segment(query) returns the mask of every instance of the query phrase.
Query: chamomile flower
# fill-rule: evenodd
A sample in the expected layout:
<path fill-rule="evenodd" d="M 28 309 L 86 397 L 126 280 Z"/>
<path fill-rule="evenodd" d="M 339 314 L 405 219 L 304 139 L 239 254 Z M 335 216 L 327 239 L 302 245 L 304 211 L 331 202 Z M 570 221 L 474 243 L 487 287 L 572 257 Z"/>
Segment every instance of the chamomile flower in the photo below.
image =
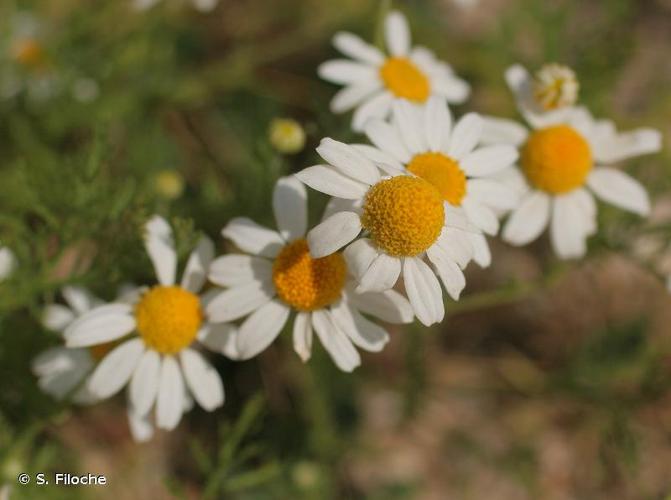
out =
<path fill-rule="evenodd" d="M 331 110 L 335 113 L 343 113 L 355 108 L 352 124 L 354 130 L 361 131 L 369 118 L 386 118 L 391 110 L 392 103 L 397 99 L 405 99 L 418 103 L 424 103 L 432 96 L 442 96 L 452 103 L 460 103 L 465 101 L 470 91 L 468 84 L 458 77 L 449 65 L 437 59 L 429 49 L 419 46 L 412 47 L 407 19 L 400 12 L 392 11 L 386 17 L 384 25 L 387 54 L 353 34 L 345 32 L 336 33 L 332 43 L 340 52 L 351 59 L 336 59 L 325 62 L 317 69 L 320 77 L 335 84 L 344 85 L 331 102 Z"/>
<path fill-rule="evenodd" d="M 156 424 L 160 428 L 170 430 L 176 427 L 185 411 L 191 407 L 191 397 L 208 412 L 224 404 L 224 392 L 221 380 L 216 371 L 194 347 L 199 342 L 210 349 L 225 353 L 232 334 L 230 325 L 212 325 L 204 307 L 204 297 L 197 295 L 206 282 L 206 271 L 213 256 L 213 243 L 206 237 L 202 238 L 189 257 L 180 284 L 176 283 L 177 260 L 171 228 L 163 218 L 155 216 L 146 223 L 145 245 L 158 279 L 158 284 L 141 292 L 131 304 L 119 302 L 99 306 L 78 318 L 65 329 L 66 346 L 71 348 L 96 346 L 110 342 L 120 343 L 95 367 L 87 383 L 87 389 L 99 399 L 110 397 L 128 384 L 129 414 L 136 438 L 145 439 L 151 435 L 150 412 L 155 407 Z"/>
<path fill-rule="evenodd" d="M 0 244 L 0 281 L 6 279 L 11 273 L 15 267 L 16 263 L 16 260 L 12 251 L 8 248 Z"/>
<path fill-rule="evenodd" d="M 621 171 L 609 166 L 635 156 L 658 151 L 661 147 L 661 134 L 653 129 L 639 129 L 624 133 L 617 132 L 613 123 L 607 120 L 595 120 L 585 108 L 572 107 L 548 113 L 531 115 L 520 109 L 531 125 L 532 131 L 510 120 L 486 119 L 484 141 L 488 143 L 506 143 L 516 145 L 520 150 L 520 164 L 502 173 L 500 177 L 520 192 L 520 204 L 511 214 L 504 227 L 502 238 L 513 245 L 525 245 L 536 239 L 549 224 L 551 242 L 557 255 L 562 258 L 577 258 L 586 254 L 586 239 L 596 232 L 596 219 L 597 209 L 594 196 L 628 211 L 641 215 L 648 215 L 650 208 L 649 198 L 644 188 L 633 178 Z M 525 84 L 524 73 L 508 71 L 509 83 L 515 90 Z"/>
<path fill-rule="evenodd" d="M 413 320 L 412 310 L 406 299 L 396 291 L 388 290 L 378 292 L 358 293 L 343 255 L 337 252 L 323 254 L 318 258 L 311 257 L 305 237 L 307 226 L 307 196 L 305 188 L 295 177 L 284 177 L 277 182 L 273 196 L 273 206 L 278 232 L 265 228 L 246 218 L 233 219 L 222 231 L 223 236 L 231 240 L 244 254 L 233 254 L 220 257 L 213 262 L 209 274 L 209 280 L 227 289 L 212 297 L 205 309 L 213 321 L 228 322 L 245 317 L 237 332 L 237 348 L 240 359 L 248 359 L 258 354 L 273 342 L 293 313 L 293 347 L 303 361 L 310 359 L 313 331 L 340 370 L 350 372 L 360 364 L 360 357 L 355 347 L 374 352 L 380 351 L 390 338 L 385 330 L 364 316 L 368 314 L 391 323 L 407 323 Z"/>
<path fill-rule="evenodd" d="M 219 4 L 219 0 L 190 0 L 191 5 L 197 10 L 204 13 L 213 11 L 217 6 Z M 133 3 L 134 8 L 141 11 L 150 9 L 160 2 L 160 0 L 134 0 Z"/>
<path fill-rule="evenodd" d="M 444 310 L 441 287 L 436 275 L 440 277 L 448 293 L 456 300 L 465 286 L 465 279 L 462 270 L 472 258 L 473 249 L 467 234 L 471 227 L 462 212 L 449 204 L 434 185 L 420 177 L 404 173 L 387 164 L 386 156 L 373 161 L 359 148 L 324 138 L 317 150 L 327 164 L 309 167 L 295 175 L 310 187 L 341 200 L 339 209 L 308 233 L 307 239 L 312 257 L 319 258 L 332 253 L 354 241 L 363 230 L 364 237 L 348 246 L 344 252 L 348 264 L 358 282 L 359 291 L 379 291 L 391 289 L 402 274 L 408 298 L 418 319 L 427 326 L 443 320 Z M 460 145 L 452 153 L 460 159 L 472 149 L 473 143 Z M 386 170 L 392 176 L 382 176 L 380 169 Z M 434 268 L 424 261 L 426 256 Z"/>
<path fill-rule="evenodd" d="M 9 99 L 13 98 L 22 92 L 26 92 L 29 97 L 37 101 L 44 100 L 52 96 L 57 91 L 57 80 L 56 76 L 50 67 L 50 60 L 46 46 L 44 29 L 39 20 L 28 12 L 19 12 L 0 21 L 2 28 L 0 38 L 0 64 L 3 68 L 0 78 L 0 98 Z"/>
<path fill-rule="evenodd" d="M 72 401 L 81 404 L 89 404 L 96 401 L 94 395 L 88 391 L 83 382 L 95 365 L 111 348 L 114 344 L 102 344 L 88 348 L 69 348 L 62 346 L 50 348 L 38 355 L 32 362 L 32 371 L 38 379 L 38 385 L 46 393 L 59 400 L 64 398 L 72 393 Z M 46 307 L 42 319 L 42 323 L 45 328 L 62 334 L 72 322 L 95 307 L 102 305 L 103 301 L 92 295 L 87 289 L 76 286 L 65 286 L 61 292 L 66 305 L 58 304 L 51 304 Z"/>
<path fill-rule="evenodd" d="M 483 122 L 479 115 L 470 113 L 454 124 L 450 111 L 444 99 L 433 97 L 422 107 L 401 99 L 393 104 L 391 122 L 371 118 L 365 129 L 367 136 L 382 154 L 364 146 L 358 147 L 373 160 L 378 160 L 383 164 L 426 180 L 438 190 L 443 200 L 451 205 L 456 211 L 462 211 L 473 226 L 479 230 L 466 233 L 474 250 L 474 259 L 482 266 L 488 266 L 491 259 L 487 243 L 481 232 L 495 236 L 499 228 L 497 213 L 505 212 L 515 207 L 517 201 L 516 192 L 495 178 L 495 174 L 512 165 L 519 155 L 513 146 L 503 145 L 476 147 L 481 135 Z"/>

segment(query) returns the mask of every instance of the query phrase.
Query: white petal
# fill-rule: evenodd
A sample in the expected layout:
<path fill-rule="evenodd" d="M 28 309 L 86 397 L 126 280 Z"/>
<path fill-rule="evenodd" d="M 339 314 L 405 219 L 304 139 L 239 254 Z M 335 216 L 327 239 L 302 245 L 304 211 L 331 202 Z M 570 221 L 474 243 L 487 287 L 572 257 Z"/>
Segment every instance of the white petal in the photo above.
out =
<path fill-rule="evenodd" d="M 89 290 L 79 286 L 65 286 L 62 290 L 62 294 L 66 302 L 75 313 L 77 315 L 81 315 L 88 311 L 100 301 L 94 297 Z"/>
<path fill-rule="evenodd" d="M 67 307 L 59 304 L 51 304 L 45 307 L 41 320 L 42 325 L 49 330 L 58 331 L 63 331 L 75 318 L 73 311 Z"/>
<path fill-rule="evenodd" d="M 474 256 L 474 250 L 467 233 L 463 231 L 445 227 L 442 231 L 436 243 L 446 252 L 450 259 L 457 263 L 463 270 Z"/>
<path fill-rule="evenodd" d="M 601 163 L 609 164 L 622 161 L 629 158 L 660 151 L 662 147 L 662 137 L 659 131 L 652 129 L 641 128 L 633 131 L 622 133 L 615 133 L 611 134 L 600 143 L 598 148 L 594 152 L 596 159 Z"/>
<path fill-rule="evenodd" d="M 364 155 L 351 146 L 341 142 L 328 138 L 323 138 L 316 150 L 320 156 L 330 164 L 337 168 L 342 173 L 347 176 L 365 184 L 371 185 L 375 183 L 379 180 L 380 176 L 378 171 L 374 164 Z"/>
<path fill-rule="evenodd" d="M 79 385 L 93 365 L 91 357 L 86 349 L 70 349 L 63 347 L 56 347 L 47 350 L 38 355 L 31 363 L 31 370 L 39 379 L 38 385 L 42 391 L 58 399 L 62 399 Z"/>
<path fill-rule="evenodd" d="M 135 320 L 132 315 L 132 306 L 125 304 L 113 303 L 97 307 L 73 321 L 65 330 L 64 335 L 67 347 L 84 347 L 112 341 L 121 338 L 135 329 Z"/>
<path fill-rule="evenodd" d="M 518 246 L 526 245 L 537 238 L 547 226 L 550 216 L 550 197 L 541 191 L 534 191 L 528 195 L 512 213 L 505 225 L 502 236 L 504 240 L 511 244 Z"/>
<path fill-rule="evenodd" d="M 470 94 L 470 87 L 468 83 L 463 80 L 452 75 L 448 76 L 432 77 L 430 83 L 432 90 L 438 95 L 444 98 L 449 102 L 458 104 L 464 102 Z"/>
<path fill-rule="evenodd" d="M 273 191 L 273 211 L 280 235 L 287 241 L 292 241 L 304 236 L 307 229 L 307 193 L 304 185 L 294 176 L 280 178 L 277 182 Z"/>
<path fill-rule="evenodd" d="M 583 229 L 583 224 L 582 220 L 585 215 L 580 208 L 570 196 L 556 196 L 553 201 L 552 214 L 552 219 L 550 227 L 550 233 L 552 245 L 559 257 L 566 259 L 582 257 L 586 252 L 586 235 Z"/>
<path fill-rule="evenodd" d="M 427 255 L 429 259 L 434 265 L 449 295 L 455 300 L 459 300 L 460 295 L 466 284 L 465 278 L 458 264 L 451 259 L 448 253 L 444 251 L 440 245 L 434 245 L 427 250 Z"/>
<path fill-rule="evenodd" d="M 187 290 L 195 293 L 199 292 L 205 283 L 208 269 L 214 256 L 214 244 L 210 238 L 204 236 L 199 241 L 196 247 L 190 255 L 188 260 L 182 277 L 181 286 Z"/>
<path fill-rule="evenodd" d="M 201 12 L 205 13 L 213 11 L 217 6 L 219 4 L 219 0 L 192 0 L 192 3 L 195 9 Z"/>
<path fill-rule="evenodd" d="M 275 257 L 284 245 L 284 242 L 278 233 L 257 224 L 251 220 L 245 217 L 239 217 L 231 220 L 222 231 L 222 235 L 226 238 L 230 239 L 238 248 L 245 252 L 255 255 L 270 257 Z"/>
<path fill-rule="evenodd" d="M 342 174 L 332 167 L 323 165 L 318 165 L 306 168 L 295 174 L 298 179 L 310 187 L 316 190 L 335 197 L 347 199 L 359 199 L 364 196 L 368 188 L 366 184 L 357 181 Z"/>
<path fill-rule="evenodd" d="M 251 282 L 244 285 L 234 287 L 219 293 L 210 298 L 205 306 L 205 312 L 210 322 L 221 323 L 235 320 L 244 316 L 264 305 L 271 300 L 274 295 L 274 291 L 266 284 L 259 282 Z"/>
<path fill-rule="evenodd" d="M 372 243 L 370 239 L 362 238 L 350 244 L 344 251 L 343 255 L 346 261 L 349 272 L 359 281 L 379 254 L 378 250 Z"/>
<path fill-rule="evenodd" d="M 346 300 L 341 300 L 331 308 L 331 317 L 333 321 L 342 332 L 346 334 L 355 345 L 369 352 L 380 352 L 389 341 L 389 336 L 385 329 L 363 317 L 359 312 L 349 306 Z"/>
<path fill-rule="evenodd" d="M 287 306 L 278 301 L 273 300 L 257 310 L 246 319 L 239 328 L 238 342 L 237 343 L 241 359 L 249 359 L 257 355 L 268 347 L 282 330 L 288 318 L 290 310 Z"/>
<path fill-rule="evenodd" d="M 378 77 L 376 68 L 370 65 L 359 63 L 344 59 L 337 59 L 323 62 L 318 68 L 318 73 L 321 78 L 336 84 L 348 84 L 376 80 Z"/>
<path fill-rule="evenodd" d="M 325 220 L 336 213 L 344 211 L 349 211 L 359 213 L 362 211 L 361 204 L 362 200 L 348 200 L 340 198 L 332 198 L 327 202 L 327 204 L 322 215 L 321 221 Z"/>
<path fill-rule="evenodd" d="M 649 214 L 650 210 L 650 201 L 647 193 L 641 184 L 628 175 L 618 170 L 606 167 L 601 167 L 593 170 L 588 177 L 587 182 L 589 186 L 600 199 L 626 210 L 636 213 L 643 216 Z"/>
<path fill-rule="evenodd" d="M 224 401 L 224 388 L 220 377 L 216 370 L 205 360 L 201 354 L 192 349 L 186 349 L 180 352 L 180 361 L 186 384 L 200 406 L 207 411 L 211 411 L 223 405 Z"/>
<path fill-rule="evenodd" d="M 293 328 L 293 346 L 295 351 L 303 362 L 307 362 L 311 356 L 312 340 L 313 334 L 311 324 L 311 313 L 299 312 L 295 318 Z"/>
<path fill-rule="evenodd" d="M 390 289 L 396 284 L 401 270 L 401 262 L 399 258 L 380 253 L 372 262 L 359 281 L 359 285 L 356 290 L 361 293 L 366 292 L 378 292 Z"/>
<path fill-rule="evenodd" d="M 384 55 L 380 50 L 364 41 L 359 37 L 353 34 L 346 32 L 339 32 L 334 35 L 333 42 L 334 46 L 343 54 L 362 62 L 377 66 L 384 61 Z"/>
<path fill-rule="evenodd" d="M 185 390 L 184 381 L 178 364 L 176 360 L 173 356 L 165 356 L 161 367 L 159 387 L 156 406 L 156 421 L 157 427 L 167 430 L 173 430 L 178 424 L 183 413 L 184 406 Z"/>
<path fill-rule="evenodd" d="M 480 233 L 469 233 L 468 236 L 473 248 L 473 259 L 481 268 L 487 268 L 491 263 L 491 252 L 486 237 Z"/>
<path fill-rule="evenodd" d="M 405 56 L 409 53 L 410 47 L 410 36 L 409 27 L 405 16 L 398 11 L 392 11 L 386 16 L 385 23 L 385 39 L 388 50 L 394 56 Z"/>
<path fill-rule="evenodd" d="M 237 349 L 237 339 L 238 333 L 237 329 L 234 325 L 226 323 L 209 323 L 202 327 L 198 334 L 198 339 L 205 347 L 214 352 L 223 354 L 230 359 L 239 359 L 240 355 Z"/>
<path fill-rule="evenodd" d="M 330 102 L 330 110 L 334 113 L 344 113 L 358 106 L 364 101 L 371 97 L 380 90 L 382 85 L 379 80 L 368 80 L 351 84 L 341 89 L 335 94 Z"/>
<path fill-rule="evenodd" d="M 390 175 L 399 175 L 403 170 L 403 165 L 394 157 L 390 154 L 370 145 L 362 144 L 354 144 L 352 146 L 363 154 L 368 158 L 382 171 Z"/>
<path fill-rule="evenodd" d="M 525 142 L 528 136 L 528 132 L 527 128 L 517 122 L 512 120 L 487 116 L 483 118 L 483 128 L 480 143 L 485 145 L 502 144 L 509 144 L 515 146 L 520 146 Z"/>
<path fill-rule="evenodd" d="M 16 259 L 13 253 L 8 248 L 0 246 L 0 281 L 6 279 L 12 272 L 16 265 Z"/>
<path fill-rule="evenodd" d="M 370 141 L 378 148 L 384 152 L 390 154 L 398 161 L 404 163 L 408 162 L 412 156 L 405 146 L 396 128 L 382 120 L 372 120 L 366 125 L 365 132 Z"/>
<path fill-rule="evenodd" d="M 362 229 L 360 221 L 359 215 L 353 212 L 338 212 L 310 230 L 307 236 L 308 245 L 313 258 L 319 258 L 324 257 L 333 253 L 356 238 Z"/>
<path fill-rule="evenodd" d="M 175 280 L 177 261 L 177 256 L 175 251 L 172 230 L 170 226 L 165 219 L 155 214 L 145 225 L 145 248 L 153 264 L 157 278 L 160 284 L 165 285 L 173 285 Z"/>
<path fill-rule="evenodd" d="M 384 91 L 372 97 L 367 101 L 356 109 L 353 116 L 352 123 L 352 129 L 360 133 L 364 130 L 368 122 L 373 119 L 385 119 L 389 114 L 394 99 L 392 94 L 386 91 Z"/>
<path fill-rule="evenodd" d="M 403 99 L 399 99 L 394 101 L 392 108 L 393 123 L 399 131 L 401 138 L 412 155 L 428 150 L 428 146 L 423 133 L 423 117 L 422 108 Z"/>
<path fill-rule="evenodd" d="M 346 372 L 350 372 L 360 365 L 360 356 L 348 338 L 334 323 L 328 311 L 324 310 L 317 310 L 312 313 L 312 325 L 326 351 L 328 352 L 337 366 L 342 370 Z"/>
<path fill-rule="evenodd" d="M 429 149 L 434 152 L 446 151 L 449 146 L 452 122 L 452 116 L 448 106 L 444 99 L 435 97 L 431 97 L 425 106 L 424 121 L 424 132 Z"/>
<path fill-rule="evenodd" d="M 515 191 L 507 186 L 503 183 L 495 180 L 485 179 L 473 179 L 468 181 L 467 188 L 468 195 L 483 204 L 496 210 L 503 211 L 507 211 L 516 207 L 519 200 Z"/>
<path fill-rule="evenodd" d="M 159 354 L 155 351 L 148 349 L 144 353 L 140 359 L 133 373 L 130 384 L 129 391 L 129 397 L 135 412 L 139 416 L 144 416 L 149 412 L 155 401 L 158 391 L 161 362 Z"/>
<path fill-rule="evenodd" d="M 597 209 L 594 197 L 587 189 L 582 188 L 578 188 L 571 193 L 575 199 L 576 203 L 578 203 L 582 212 L 586 215 L 585 220 L 585 230 L 587 235 L 591 235 L 595 233 L 597 229 Z"/>
<path fill-rule="evenodd" d="M 407 299 L 395 290 L 388 290 L 383 292 L 349 293 L 349 299 L 355 308 L 365 313 L 370 314 L 388 323 L 403 324 L 412 322 L 414 315 L 413 309 Z"/>
<path fill-rule="evenodd" d="M 498 219 L 492 210 L 471 197 L 467 196 L 462 202 L 462 206 L 466 214 L 473 224 L 486 233 L 494 236 L 498 231 L 499 227 L 499 223 Z"/>
<path fill-rule="evenodd" d="M 477 177 L 489 176 L 513 165 L 519 156 L 516 148 L 508 145 L 493 145 L 480 148 L 472 152 L 465 157 L 460 164 L 462 168 L 468 176 Z"/>
<path fill-rule="evenodd" d="M 151 439 L 154 433 L 154 429 L 150 419 L 150 415 L 141 416 L 135 413 L 130 406 L 127 411 L 129 426 L 133 439 L 137 442 L 145 442 Z"/>
<path fill-rule="evenodd" d="M 403 277 L 408 298 L 419 321 L 426 326 L 442 321 L 444 314 L 444 305 L 442 299 L 442 292 L 438 280 L 428 265 L 418 258 L 405 258 L 403 265 Z"/>
<path fill-rule="evenodd" d="M 145 350 L 144 342 L 139 338 L 134 338 L 120 345 L 107 354 L 98 365 L 92 374 L 87 383 L 89 391 L 99 398 L 103 399 L 111 396 L 118 392 L 130 379 L 139 362 L 141 357 Z"/>
<path fill-rule="evenodd" d="M 449 148 L 447 152 L 449 156 L 458 161 L 464 159 L 475 147 L 479 141 L 482 134 L 483 124 L 482 118 L 477 113 L 468 113 L 457 122 L 451 135 Z"/>
<path fill-rule="evenodd" d="M 213 261 L 210 266 L 208 276 L 209 280 L 218 285 L 225 287 L 232 287 L 247 284 L 254 281 L 259 282 L 270 283 L 272 276 L 272 262 L 264 258 L 255 257 L 247 255 L 237 254 L 230 254 L 219 257 Z"/>

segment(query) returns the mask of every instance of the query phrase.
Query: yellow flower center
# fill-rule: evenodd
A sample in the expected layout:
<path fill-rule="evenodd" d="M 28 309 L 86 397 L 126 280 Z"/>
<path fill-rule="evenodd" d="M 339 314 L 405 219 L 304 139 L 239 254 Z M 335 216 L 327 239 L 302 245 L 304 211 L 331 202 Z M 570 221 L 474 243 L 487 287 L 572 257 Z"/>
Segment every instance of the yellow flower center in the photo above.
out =
<path fill-rule="evenodd" d="M 534 187 L 555 194 L 565 193 L 583 185 L 587 176 L 593 165 L 591 151 L 587 141 L 577 132 L 572 128 L 566 125 L 557 125 L 533 132 L 522 149 L 521 156 L 521 164 L 527 178 Z"/>
<path fill-rule="evenodd" d="M 306 239 L 299 239 L 287 245 L 280 251 L 273 264 L 273 281 L 279 297 L 290 306 L 300 311 L 311 311 L 323 308 L 339 299 L 345 283 L 346 273 L 346 265 L 342 253 L 335 253 L 319 259 L 313 259 L 310 255 Z"/>
<path fill-rule="evenodd" d="M 195 338 L 203 320 L 203 315 L 199 298 L 194 294 L 178 286 L 155 286 L 144 294 L 135 309 L 137 328 L 147 346 L 163 354 L 175 354 L 191 344 Z"/>
<path fill-rule="evenodd" d="M 433 185 L 421 178 L 405 176 L 398 176 L 378 182 L 371 187 L 365 197 L 361 221 L 364 228 L 369 231 L 375 244 L 389 255 L 396 256 L 412 256 L 417 255 L 429 248 L 436 240 L 440 234 L 444 223 L 444 209 L 441 194 Z"/>
<path fill-rule="evenodd" d="M 407 166 L 408 171 L 427 181 L 431 184 L 438 190 L 442 197 L 452 205 L 459 206 L 466 193 L 466 177 L 456 161 L 440 153 L 423 153 L 414 156 Z"/>
<path fill-rule="evenodd" d="M 430 94 L 430 86 L 428 78 L 421 72 L 413 62 L 406 58 L 402 57 L 392 57 L 387 59 L 380 69 L 380 77 L 387 88 L 398 97 L 421 103 L 427 100 Z"/>
<path fill-rule="evenodd" d="M 12 47 L 12 54 L 15 60 L 20 64 L 28 68 L 35 69 L 40 67 L 45 63 L 46 55 L 40 43 L 34 39 L 29 38 L 27 39 L 18 40 Z"/>
<path fill-rule="evenodd" d="M 535 76 L 533 83 L 533 94 L 536 101 L 542 108 L 549 111 L 572 105 L 576 102 L 579 90 L 579 84 L 576 78 L 574 71 L 569 67 L 557 64 L 549 64 L 542 67 Z"/>

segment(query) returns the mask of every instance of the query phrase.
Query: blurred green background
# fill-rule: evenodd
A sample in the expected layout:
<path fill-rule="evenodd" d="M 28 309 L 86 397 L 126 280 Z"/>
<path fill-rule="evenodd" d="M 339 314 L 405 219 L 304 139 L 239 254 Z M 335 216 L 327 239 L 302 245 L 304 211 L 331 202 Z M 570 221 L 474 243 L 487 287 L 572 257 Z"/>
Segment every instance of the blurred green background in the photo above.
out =
<path fill-rule="evenodd" d="M 211 415 L 194 409 L 175 431 L 138 446 L 129 436 L 122 397 L 86 409 L 59 403 L 40 393 L 30 369 L 30 359 L 59 339 L 39 325 L 41 310 L 65 283 L 81 283 L 108 300 L 123 281 L 150 282 L 152 269 L 141 248 L 139 225 L 154 211 L 169 216 L 176 226 L 182 256 L 201 230 L 216 239 L 220 253 L 226 249 L 218 233 L 231 217 L 243 214 L 272 225 L 270 194 L 276 178 L 317 162 L 314 147 L 322 137 L 361 142 L 349 129 L 349 116 L 332 116 L 327 105 L 336 88 L 317 79 L 316 65 L 336 55 L 329 42 L 335 31 L 350 30 L 370 40 L 380 40 L 380 18 L 393 4 L 378 0 L 222 0 L 213 13 L 198 13 L 187 0 L 164 0 L 149 11 L 135 11 L 130 0 L 47 0 L 31 2 L 4 0 L 0 3 L 0 240 L 16 253 L 19 268 L 0 287 L 0 485 L 11 485 L 10 498 L 471 499 L 669 499 L 671 489 L 671 301 L 659 277 L 668 271 L 671 212 L 669 151 L 627 164 L 657 200 L 650 223 L 600 206 L 600 230 L 585 261 L 562 264 L 553 259 L 545 240 L 519 250 L 493 240 L 494 265 L 485 271 L 469 266 L 463 300 L 449 304 L 446 322 L 433 328 L 397 328 L 383 354 L 365 354 L 363 365 L 352 375 L 341 373 L 318 347 L 307 366 L 299 361 L 286 334 L 257 359 L 240 364 L 217 358 L 228 396 L 225 406 Z M 667 0 L 418 0 L 392 3 L 409 15 L 414 40 L 431 48 L 473 86 L 473 98 L 456 109 L 515 118 L 514 103 L 501 75 L 507 66 L 518 61 L 532 69 L 556 60 L 574 67 L 581 82 L 581 99 L 599 116 L 613 118 L 620 127 L 652 126 L 671 136 L 671 3 Z M 106 473 L 109 486 L 79 489 L 17 485 L 19 472 Z M 269 143 L 269 125 L 277 117 L 294 117 L 307 131 L 307 147 L 297 154 L 282 155 Z M 326 199 L 311 191 L 313 223 Z"/>

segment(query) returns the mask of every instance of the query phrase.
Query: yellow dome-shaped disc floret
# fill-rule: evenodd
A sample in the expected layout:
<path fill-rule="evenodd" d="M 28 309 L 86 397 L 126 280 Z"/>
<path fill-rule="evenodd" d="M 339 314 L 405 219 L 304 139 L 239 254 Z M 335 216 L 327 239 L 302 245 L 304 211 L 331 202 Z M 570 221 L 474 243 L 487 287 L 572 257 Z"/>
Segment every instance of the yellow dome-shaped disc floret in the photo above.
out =
<path fill-rule="evenodd" d="M 194 294 L 178 286 L 155 286 L 144 294 L 135 309 L 137 329 L 148 347 L 164 354 L 175 354 L 191 344 L 195 338 L 203 320 L 203 315 L 199 298 Z"/>
<path fill-rule="evenodd" d="M 402 98 L 421 103 L 425 102 L 430 95 L 430 86 L 428 78 L 421 72 L 413 62 L 406 58 L 400 57 L 393 57 L 387 59 L 380 69 L 380 76 L 385 86 L 397 97 Z"/>
<path fill-rule="evenodd" d="M 323 308 L 339 299 L 345 283 L 346 273 L 346 265 L 342 253 L 335 253 L 322 258 L 315 259 L 310 256 L 308 245 L 305 239 L 299 239 L 285 246 L 278 255 L 273 264 L 273 281 L 279 297 L 290 306 L 300 311 L 311 311 Z"/>
<path fill-rule="evenodd" d="M 365 198 L 361 220 L 363 227 L 370 232 L 372 240 L 386 253 L 393 256 L 412 256 L 417 255 L 429 248 L 439 238 L 444 222 L 443 200 L 439 192 L 432 184 L 418 177 L 398 176 L 377 183 L 370 188 Z"/>
<path fill-rule="evenodd" d="M 440 153 L 423 153 L 414 156 L 407 166 L 408 171 L 422 178 L 434 186 L 439 192 L 443 198 L 451 204 L 456 206 L 460 205 L 462 200 L 466 193 L 466 176 L 459 166 L 454 160 Z"/>
<path fill-rule="evenodd" d="M 586 140 L 575 130 L 571 127 L 566 125 L 557 125 L 535 131 L 531 135 L 522 149 L 521 156 L 521 164 L 526 177 L 533 186 L 552 194 L 566 193 L 583 185 L 593 165 L 591 150 Z"/>
<path fill-rule="evenodd" d="M 46 54 L 41 44 L 36 39 L 28 38 L 16 41 L 11 48 L 12 55 L 15 61 L 27 68 L 36 69 L 42 66 L 46 61 Z"/>

